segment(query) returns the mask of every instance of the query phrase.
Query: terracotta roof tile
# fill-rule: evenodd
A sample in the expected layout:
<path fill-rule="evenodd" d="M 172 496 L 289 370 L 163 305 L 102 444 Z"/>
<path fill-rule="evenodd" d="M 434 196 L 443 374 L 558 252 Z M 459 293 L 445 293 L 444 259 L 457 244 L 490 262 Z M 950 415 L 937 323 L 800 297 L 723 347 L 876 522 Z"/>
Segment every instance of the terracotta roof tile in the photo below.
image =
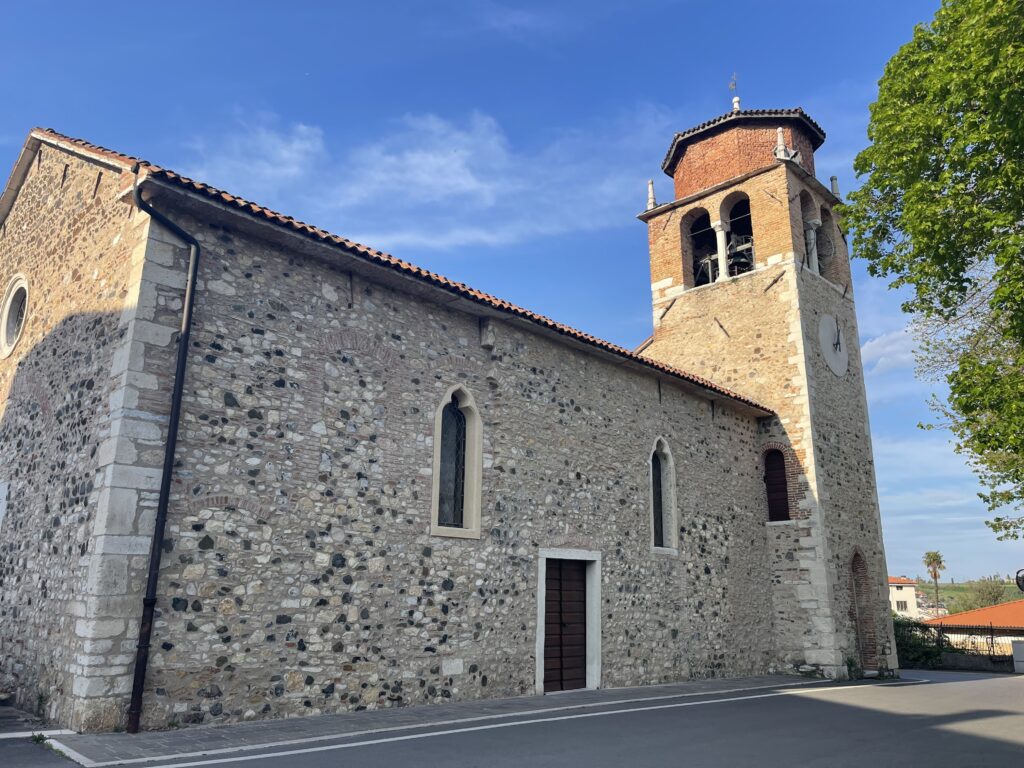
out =
<path fill-rule="evenodd" d="M 813 149 L 817 149 L 825 140 L 825 131 L 800 108 L 787 109 L 764 109 L 731 111 L 709 120 L 675 135 L 662 164 L 663 172 L 672 177 L 679 159 L 681 148 L 695 136 L 730 122 L 743 122 L 776 119 L 781 118 L 789 120 L 795 119 L 803 124 L 811 133 Z"/>
<path fill-rule="evenodd" d="M 928 620 L 923 623 L 934 625 L 989 626 L 1001 627 L 1024 628 L 1024 598 L 992 606 L 970 610 Z"/>
<path fill-rule="evenodd" d="M 65 143 L 129 168 L 137 166 L 145 169 L 147 175 L 232 207 L 252 216 L 271 222 L 319 241 L 330 244 L 375 263 L 414 277 L 480 304 L 530 321 L 540 326 L 646 367 L 770 414 L 770 409 L 749 398 L 718 385 L 702 377 L 677 369 L 493 296 L 419 267 L 383 252 L 347 239 L 188 177 L 139 158 L 123 154 L 83 140 L 67 136 L 51 129 L 37 128 L 32 131 L 31 136 L 57 144 Z"/>
<path fill-rule="evenodd" d="M 905 577 L 899 576 L 901 577 L 889 577 L 888 583 L 892 585 L 915 585 L 917 584 L 916 580 Z"/>

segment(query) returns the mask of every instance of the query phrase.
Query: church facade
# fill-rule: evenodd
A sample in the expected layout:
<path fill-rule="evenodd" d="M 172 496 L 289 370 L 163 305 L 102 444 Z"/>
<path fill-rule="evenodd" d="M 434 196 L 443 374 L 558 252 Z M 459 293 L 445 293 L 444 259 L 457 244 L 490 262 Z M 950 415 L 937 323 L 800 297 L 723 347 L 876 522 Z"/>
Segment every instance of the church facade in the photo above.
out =
<path fill-rule="evenodd" d="M 639 214 L 649 231 L 654 333 L 638 350 L 627 350 L 147 162 L 43 129 L 31 131 L 0 201 L 0 398 L 0 690 L 65 726 L 83 730 L 150 728 L 770 672 L 798 672 L 835 678 L 896 669 L 864 386 L 846 244 L 831 209 L 839 197 L 814 177 L 813 154 L 825 135 L 803 111 L 737 109 L 674 137 L 662 169 L 675 180 L 675 199 Z"/>

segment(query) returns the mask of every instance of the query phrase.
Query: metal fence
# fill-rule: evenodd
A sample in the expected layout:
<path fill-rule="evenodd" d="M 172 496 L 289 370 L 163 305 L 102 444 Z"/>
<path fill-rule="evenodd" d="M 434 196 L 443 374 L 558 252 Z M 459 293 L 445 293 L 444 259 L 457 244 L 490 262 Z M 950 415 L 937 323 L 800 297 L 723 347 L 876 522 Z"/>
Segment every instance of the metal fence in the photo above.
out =
<path fill-rule="evenodd" d="M 935 625 L 903 620 L 894 622 L 895 637 L 898 649 L 905 648 L 928 649 L 940 652 L 947 652 L 994 657 L 1008 657 L 1012 655 L 1012 641 L 1017 640 L 1024 640 L 1024 627 L 1015 628 L 997 627 L 990 625 Z"/>

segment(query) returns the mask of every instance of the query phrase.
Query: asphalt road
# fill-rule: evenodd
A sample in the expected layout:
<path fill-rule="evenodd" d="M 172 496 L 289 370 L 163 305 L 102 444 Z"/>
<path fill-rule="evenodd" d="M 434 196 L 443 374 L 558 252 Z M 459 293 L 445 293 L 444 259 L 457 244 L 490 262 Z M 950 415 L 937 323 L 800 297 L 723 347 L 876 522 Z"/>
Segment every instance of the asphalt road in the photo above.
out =
<path fill-rule="evenodd" d="M 255 768 L 337 768 L 341 766 L 396 765 L 503 768 L 512 766 L 614 768 L 733 766 L 813 766 L 871 768 L 894 766 L 957 766 L 1024 766 L 1024 677 L 935 672 L 907 674 L 930 681 L 828 686 L 781 691 L 710 695 L 682 701 L 660 699 L 544 713 L 523 713 L 513 718 L 468 721 L 313 744 L 296 743 L 264 752 L 199 757 L 145 764 L 144 768 L 156 766 Z M 21 766 L 8 762 L 0 745 L 0 766 Z"/>

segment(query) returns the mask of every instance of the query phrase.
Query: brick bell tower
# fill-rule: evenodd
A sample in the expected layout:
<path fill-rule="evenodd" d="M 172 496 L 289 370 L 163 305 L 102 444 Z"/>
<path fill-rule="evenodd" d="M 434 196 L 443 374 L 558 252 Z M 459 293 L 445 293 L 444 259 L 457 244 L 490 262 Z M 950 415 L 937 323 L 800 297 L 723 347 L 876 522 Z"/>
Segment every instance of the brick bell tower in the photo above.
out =
<path fill-rule="evenodd" d="M 829 189 L 814 176 L 814 152 L 825 140 L 824 132 L 802 109 L 740 110 L 738 97 L 732 111 L 675 135 L 661 168 L 674 180 L 675 200 L 658 205 L 650 188 L 648 209 L 638 217 L 648 224 L 654 333 L 639 351 L 645 356 L 702 375 L 771 407 L 778 416 L 761 421 L 758 447 L 766 484 L 762 507 L 771 572 L 775 643 L 780 669 L 819 672 L 838 679 L 862 670 L 869 675 L 896 669 L 871 441 L 847 246 L 832 209 L 840 201 L 834 177 Z"/>

